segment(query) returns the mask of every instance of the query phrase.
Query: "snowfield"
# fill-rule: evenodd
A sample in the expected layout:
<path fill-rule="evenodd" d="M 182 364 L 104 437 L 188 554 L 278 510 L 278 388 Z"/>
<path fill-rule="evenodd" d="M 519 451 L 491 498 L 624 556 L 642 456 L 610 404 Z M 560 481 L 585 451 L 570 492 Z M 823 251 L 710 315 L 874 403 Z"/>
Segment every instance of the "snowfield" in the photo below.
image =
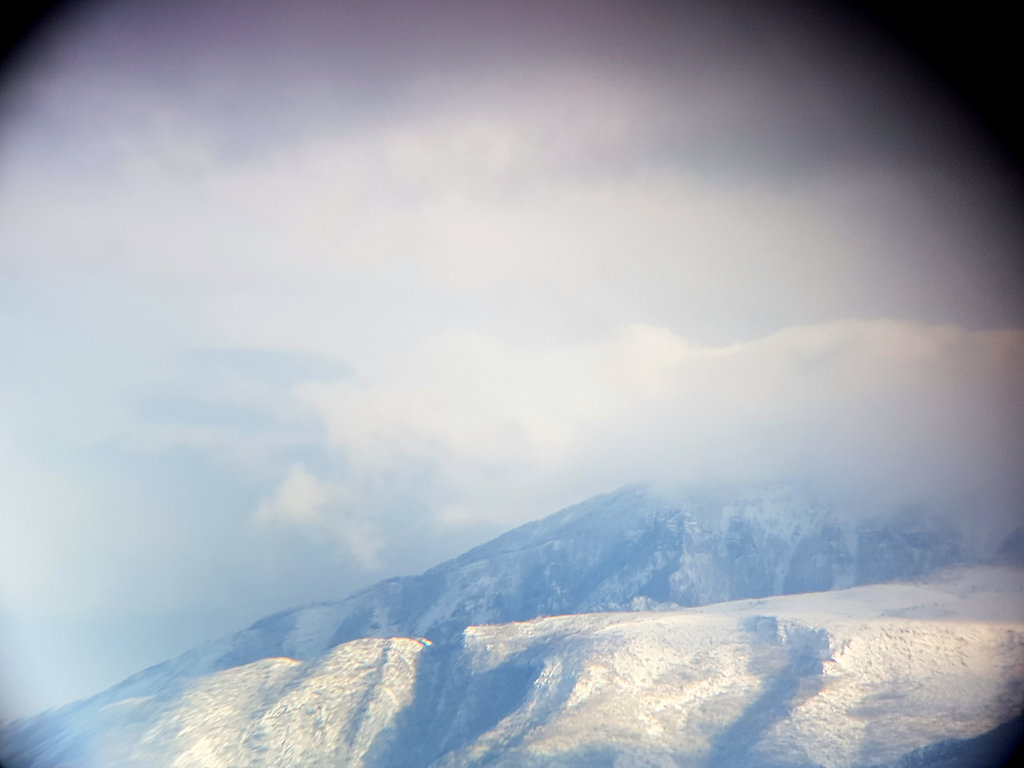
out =
<path fill-rule="evenodd" d="M 150 696 L 98 697 L 29 722 L 6 743 L 5 761 L 13 768 L 52 766 L 150 767 L 305 766 L 772 766 L 991 765 L 1015 734 L 992 731 L 1018 717 L 1024 704 L 1024 570 L 992 566 L 952 569 L 927 580 L 726 602 L 702 607 L 644 612 L 578 614 L 466 628 L 458 641 L 429 645 L 416 638 L 368 638 L 343 643 L 313 659 L 268 658 L 188 679 Z"/>

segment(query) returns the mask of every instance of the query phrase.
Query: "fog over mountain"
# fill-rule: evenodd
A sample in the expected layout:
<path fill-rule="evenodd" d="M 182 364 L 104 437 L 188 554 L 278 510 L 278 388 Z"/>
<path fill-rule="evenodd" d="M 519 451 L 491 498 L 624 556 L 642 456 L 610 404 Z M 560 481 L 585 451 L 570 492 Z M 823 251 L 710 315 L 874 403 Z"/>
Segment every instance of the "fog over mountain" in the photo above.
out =
<path fill-rule="evenodd" d="M 335 623 L 310 649 L 371 635 L 384 642 L 359 645 L 370 658 L 393 637 L 439 631 L 454 642 L 467 625 L 568 612 L 655 608 L 867 584 L 872 568 L 892 579 L 995 552 L 1020 525 L 1024 498 L 1024 220 L 1013 151 L 984 105 L 938 62 L 919 59 L 930 31 L 916 23 L 913 47 L 852 6 L 702 2 L 290 2 L 97 0 L 59 5 L 0 71 L 0 720 L 24 717 L 106 690 L 133 673 L 256 625 L 238 659 L 285 652 L 290 622 L 314 604 Z M 649 500 L 602 521 L 591 551 L 585 524 L 555 537 L 580 558 L 535 575 L 553 553 L 526 547 L 521 561 L 489 541 L 548 513 L 637 482 Z M 686 505 L 698 487 L 718 513 L 734 502 L 767 511 L 713 524 Z M 805 489 L 775 529 L 772 501 L 753 497 L 781 482 Z M 989 45 L 956 72 L 977 73 L 1011 47 Z M 978 23 L 959 18 L 953 43 L 979 32 Z M 877 519 L 900 520 L 900 534 L 871 533 Z M 476 606 L 462 614 L 442 596 L 458 593 Z M 483 563 L 508 565 L 504 584 Z M 300 676 L 322 663 L 311 649 Z M 381 609 L 378 628 L 359 614 Z M 672 510 L 694 512 L 689 529 Z"/>

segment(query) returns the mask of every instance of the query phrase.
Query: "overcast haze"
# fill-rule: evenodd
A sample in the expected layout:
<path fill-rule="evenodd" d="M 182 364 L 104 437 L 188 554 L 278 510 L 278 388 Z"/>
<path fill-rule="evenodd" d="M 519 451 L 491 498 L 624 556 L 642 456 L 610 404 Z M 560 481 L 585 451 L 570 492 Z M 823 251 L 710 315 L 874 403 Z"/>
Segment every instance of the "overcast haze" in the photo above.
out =
<path fill-rule="evenodd" d="M 624 483 L 757 482 L 798 477 L 894 504 L 925 502 L 1003 534 L 1016 523 L 1024 493 L 1024 310 L 1018 189 L 971 116 L 899 50 L 834 18 L 733 7 L 572 3 L 156 3 L 80 3 L 41 31 L 5 72 L 0 110 L 0 632 L 5 713 L 22 714 L 96 691 L 138 669 L 284 607 L 345 594 L 383 576 L 417 571 L 513 526 Z"/>

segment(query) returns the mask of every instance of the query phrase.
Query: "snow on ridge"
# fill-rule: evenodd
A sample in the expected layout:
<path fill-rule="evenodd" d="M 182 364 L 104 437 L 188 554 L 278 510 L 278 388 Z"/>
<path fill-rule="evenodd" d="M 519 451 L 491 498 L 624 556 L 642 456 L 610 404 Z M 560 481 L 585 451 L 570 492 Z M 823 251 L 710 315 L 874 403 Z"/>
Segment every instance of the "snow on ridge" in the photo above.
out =
<path fill-rule="evenodd" d="M 863 586 L 847 594 L 841 603 L 829 602 L 826 591 L 855 583 L 920 577 L 961 557 L 956 541 L 926 527 L 853 526 L 800 486 L 778 485 L 765 488 L 694 490 L 672 501 L 636 486 L 591 499 L 510 532 L 418 576 L 388 579 L 338 602 L 319 603 L 272 615 L 233 635 L 205 645 L 136 675 L 95 698 L 72 705 L 60 718 L 38 721 L 39 729 L 75 731 L 77 722 L 91 722 L 95 708 L 118 700 L 159 694 L 168 700 L 214 672 L 244 667 L 265 658 L 289 657 L 312 664 L 361 637 L 425 636 L 439 643 L 430 653 L 468 653 L 486 631 L 468 626 L 489 622 L 505 627 L 499 650 L 478 657 L 486 669 L 498 674 L 517 653 L 526 653 L 553 626 L 580 628 L 576 639 L 594 652 L 615 634 L 596 635 L 592 624 L 575 622 L 579 612 L 656 608 L 672 617 L 680 605 L 706 605 L 689 613 L 713 624 L 711 615 L 756 609 L 769 614 L 782 604 L 800 621 L 866 621 L 875 606 L 889 606 L 893 619 L 929 618 L 948 623 L 957 620 L 994 620 L 997 608 L 1006 620 L 1017 621 L 1020 591 L 995 590 L 1001 571 L 982 584 L 976 576 L 950 576 L 936 595 L 917 585 L 893 585 L 886 591 Z M 575 673 L 569 666 L 537 661 L 550 685 L 567 686 Z M 514 672 L 509 690 L 519 690 L 526 672 Z M 588 672 L 593 683 L 602 676 L 600 663 Z M 772 596 L 781 592 L 806 592 L 791 599 Z M 650 727 L 657 731 L 658 715 L 647 713 Z M 568 614 L 556 619 L 531 620 L 550 614 Z M 912 593 L 916 604 L 901 602 Z M 982 606 L 981 592 L 993 605 Z M 601 621 L 619 621 L 615 613 Z M 473 723 L 471 712 L 459 716 Z"/>
<path fill-rule="evenodd" d="M 919 564 L 905 555 L 916 542 L 879 535 L 872 542 L 874 555 L 858 559 L 857 532 L 834 521 L 832 513 L 804 484 L 782 483 L 761 486 L 694 488 L 671 495 L 634 485 L 588 500 L 507 533 L 417 576 L 391 579 L 372 585 L 339 602 L 319 603 L 269 616 L 230 637 L 215 641 L 128 679 L 110 695 L 139 695 L 161 688 L 176 678 L 185 678 L 271 656 L 314 657 L 339 643 L 359 637 L 401 634 L 454 639 L 467 624 L 529 619 L 539 615 L 711 603 L 741 597 L 825 589 L 867 580 L 884 580 L 902 575 L 907 563 L 926 571 L 930 566 L 926 555 Z"/>
<path fill-rule="evenodd" d="M 1024 701 L 1024 570 L 1002 566 L 952 569 L 926 581 L 874 585 L 809 594 L 773 596 L 670 611 L 574 614 L 465 628 L 457 645 L 431 645 L 422 638 L 366 638 L 343 643 L 314 660 L 266 659 L 195 678 L 177 694 L 161 700 L 132 698 L 92 716 L 86 741 L 51 741 L 35 765 L 117 766 L 270 765 L 292 768 L 325 764 L 403 768 L 415 754 L 415 765 L 458 766 L 591 765 L 596 754 L 630 763 L 724 766 L 763 764 L 795 767 L 811 763 L 833 768 L 894 763 L 907 754 L 951 738 L 975 739 L 1017 716 Z"/>
<path fill-rule="evenodd" d="M 586 733 L 618 733 L 602 747 L 618 754 L 657 756 L 684 764 L 820 764 L 830 768 L 892 762 L 911 751 L 946 739 L 973 739 L 1014 718 L 1024 703 L 1024 622 L 1019 603 L 1024 574 L 1017 570 L 1010 584 L 999 584 L 1006 571 L 961 569 L 935 591 L 927 585 L 881 585 L 824 593 L 809 601 L 802 595 L 743 601 L 655 614 L 589 614 L 467 629 L 467 643 L 494 658 L 482 669 L 525 653 L 536 642 L 558 657 L 546 659 L 546 669 L 574 670 L 578 678 L 569 695 L 541 727 L 529 733 L 522 749 L 495 765 L 529 764 L 528 755 L 545 755 L 559 765 L 575 765 L 573 755 L 588 754 Z M 904 617 L 933 594 L 946 594 L 945 613 L 956 607 L 968 609 L 968 616 Z M 785 712 L 760 734 L 744 732 L 745 713 L 757 708 Z M 1012 619 L 1000 606 L 999 594 L 1017 593 Z M 721 728 L 715 718 L 723 715 L 733 726 Z M 986 594 L 979 610 L 971 601 Z M 875 599 L 882 600 L 878 611 L 869 609 Z M 984 612 L 995 612 L 995 620 L 982 619 Z M 719 739 L 706 737 L 718 727 Z M 995 585 L 995 596 L 984 590 Z"/>

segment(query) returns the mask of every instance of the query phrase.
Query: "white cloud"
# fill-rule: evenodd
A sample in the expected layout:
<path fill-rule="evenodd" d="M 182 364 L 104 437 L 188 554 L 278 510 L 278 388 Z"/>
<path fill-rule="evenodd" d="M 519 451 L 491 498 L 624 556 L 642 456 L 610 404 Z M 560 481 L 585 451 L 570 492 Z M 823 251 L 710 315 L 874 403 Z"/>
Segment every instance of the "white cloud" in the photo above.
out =
<path fill-rule="evenodd" d="M 321 413 L 333 444 L 346 458 L 347 482 L 357 487 L 367 478 L 428 465 L 440 480 L 431 511 L 445 520 L 525 520 L 576 498 L 632 481 L 773 480 L 782 477 L 809 477 L 903 500 L 940 500 L 946 495 L 1018 493 L 1015 468 L 1024 432 L 1024 333 L 1017 331 L 968 331 L 950 326 L 927 326 L 889 321 L 850 321 L 788 329 L 745 344 L 696 348 L 664 328 L 636 324 L 582 344 L 527 348 L 481 334 L 449 334 L 435 338 L 409 354 L 394 356 L 359 370 L 355 379 L 334 383 L 310 383 L 297 388 L 297 395 Z"/>
<path fill-rule="evenodd" d="M 294 464 L 287 477 L 278 487 L 271 498 L 259 506 L 255 513 L 256 522 L 308 523 L 318 521 L 329 496 L 327 487 L 300 464 Z"/>
<path fill-rule="evenodd" d="M 0 242 L 14 267 L 32 278 L 27 290 L 52 290 L 54 275 L 65 275 L 73 293 L 89 277 L 115 295 L 111 308 L 139 296 L 138 305 L 124 308 L 196 342 L 319 351 L 357 362 L 398 344 L 414 344 L 443 328 L 483 324 L 584 338 L 636 320 L 663 325 L 702 343 L 747 339 L 784 327 L 838 316 L 954 318 L 985 312 L 1012 292 L 974 264 L 977 254 L 1015 254 L 1017 245 L 983 226 L 988 207 L 961 195 L 955 217 L 935 197 L 936 184 L 894 167 L 821 164 L 796 175 L 716 175 L 681 158 L 737 115 L 717 110 L 703 88 L 679 94 L 646 78 L 635 84 L 563 64 L 545 72 L 545 83 L 566 82 L 568 88 L 540 87 L 506 73 L 483 73 L 425 106 L 413 98 L 406 108 L 351 123 L 318 112 L 314 130 L 294 133 L 249 156 L 225 157 L 219 143 L 240 127 L 189 111 L 142 78 L 115 94 L 124 115 L 149 114 L 150 120 L 111 119 L 94 106 L 116 98 L 101 78 L 68 81 L 51 98 L 56 122 L 71 125 L 69 146 L 49 147 L 8 171 L 0 197 Z M 26 122 L 19 133 L 34 135 L 40 127 Z"/>
<path fill-rule="evenodd" d="M 287 476 L 278 486 L 271 497 L 258 507 L 253 516 L 253 522 L 260 526 L 283 525 L 318 534 L 325 532 L 333 536 L 363 568 L 372 569 L 379 567 L 381 550 L 385 544 L 379 527 L 373 518 L 373 506 L 364 502 L 371 500 L 359 498 L 343 485 L 324 481 L 312 474 L 299 462 L 291 467 Z"/>

